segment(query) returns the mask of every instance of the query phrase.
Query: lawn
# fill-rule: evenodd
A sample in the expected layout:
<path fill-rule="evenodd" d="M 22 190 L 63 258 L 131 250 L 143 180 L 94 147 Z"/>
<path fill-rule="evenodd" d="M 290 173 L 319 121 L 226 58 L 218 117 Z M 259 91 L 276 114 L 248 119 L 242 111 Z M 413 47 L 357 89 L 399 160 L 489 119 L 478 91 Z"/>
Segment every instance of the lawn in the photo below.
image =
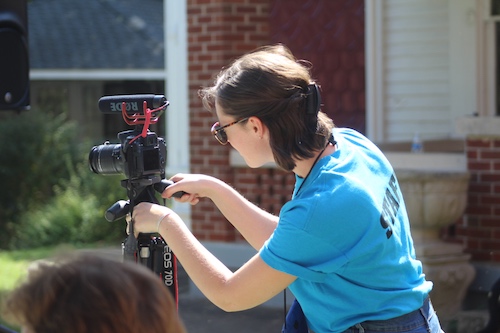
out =
<path fill-rule="evenodd" d="M 35 261 L 48 258 L 69 252 L 76 249 L 85 248 L 95 248 L 95 245 L 77 246 L 77 247 L 70 245 L 59 245 L 55 247 L 10 251 L 0 251 L 0 303 L 6 294 L 24 280 L 27 274 L 28 267 Z M 14 329 L 19 330 L 19 328 L 6 325 L 1 312 L 0 314 L 0 325 L 5 325 Z"/>
<path fill-rule="evenodd" d="M 39 248 L 41 249 L 36 249 L 12 251 L 0 251 L 0 301 L 4 298 L 7 293 L 23 280 L 26 275 L 29 265 L 36 260 L 47 258 L 53 254 L 55 250 L 54 248 Z M 0 324 L 6 325 L 3 319 L 3 315 L 0 314 Z M 7 326 L 14 329 L 18 329 L 17 327 Z"/>
<path fill-rule="evenodd" d="M 0 268 L 1 272 L 0 277 L 0 295 L 12 289 L 26 274 L 28 266 L 33 262 L 37 260 L 49 257 L 55 251 L 54 248 L 39 248 L 41 249 L 36 249 L 12 251 L 0 251 Z"/>

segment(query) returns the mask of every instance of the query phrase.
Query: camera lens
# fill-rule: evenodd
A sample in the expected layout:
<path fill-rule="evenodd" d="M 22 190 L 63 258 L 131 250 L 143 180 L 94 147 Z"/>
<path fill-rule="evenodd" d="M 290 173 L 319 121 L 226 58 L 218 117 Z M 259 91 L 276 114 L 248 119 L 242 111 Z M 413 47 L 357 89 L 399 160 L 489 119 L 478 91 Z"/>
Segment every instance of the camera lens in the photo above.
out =
<path fill-rule="evenodd" d="M 111 175 L 118 174 L 123 172 L 123 162 L 121 156 L 121 144 L 108 144 L 110 143 L 97 146 L 95 146 L 92 148 L 89 154 L 89 164 L 90 168 L 94 173 L 98 174 L 107 175 Z"/>

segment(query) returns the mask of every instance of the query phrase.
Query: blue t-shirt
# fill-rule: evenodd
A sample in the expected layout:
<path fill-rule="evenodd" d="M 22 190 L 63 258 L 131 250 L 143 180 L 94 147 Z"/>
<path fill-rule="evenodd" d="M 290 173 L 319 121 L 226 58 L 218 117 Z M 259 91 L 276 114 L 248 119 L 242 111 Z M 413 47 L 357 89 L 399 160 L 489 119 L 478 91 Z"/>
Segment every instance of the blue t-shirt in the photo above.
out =
<path fill-rule="evenodd" d="M 304 179 L 297 176 L 293 198 L 282 207 L 277 228 L 259 252 L 261 257 L 271 267 L 298 277 L 289 288 L 302 306 L 310 329 L 317 333 L 328 332 L 341 332 L 358 323 L 369 320 L 385 320 L 411 312 L 421 307 L 433 284 L 425 280 L 421 262 L 416 259 L 405 204 L 393 168 L 379 149 L 366 138 L 354 130 L 337 128 L 333 130 L 338 149 L 333 154 L 322 158 L 317 162 L 297 194 L 299 188 Z"/>

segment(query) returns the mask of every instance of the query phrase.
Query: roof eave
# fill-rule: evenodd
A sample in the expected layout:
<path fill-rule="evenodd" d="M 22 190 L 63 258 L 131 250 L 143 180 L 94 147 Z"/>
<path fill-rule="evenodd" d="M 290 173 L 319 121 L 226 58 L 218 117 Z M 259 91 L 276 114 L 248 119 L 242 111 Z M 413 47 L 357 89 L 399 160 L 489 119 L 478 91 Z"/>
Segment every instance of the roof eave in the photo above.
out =
<path fill-rule="evenodd" d="M 101 69 L 70 69 L 72 70 L 64 69 L 30 69 L 30 80 L 41 81 L 57 80 L 74 81 L 99 81 L 122 80 L 165 80 L 166 76 L 166 71 L 163 69 L 127 69 L 123 70 Z"/>

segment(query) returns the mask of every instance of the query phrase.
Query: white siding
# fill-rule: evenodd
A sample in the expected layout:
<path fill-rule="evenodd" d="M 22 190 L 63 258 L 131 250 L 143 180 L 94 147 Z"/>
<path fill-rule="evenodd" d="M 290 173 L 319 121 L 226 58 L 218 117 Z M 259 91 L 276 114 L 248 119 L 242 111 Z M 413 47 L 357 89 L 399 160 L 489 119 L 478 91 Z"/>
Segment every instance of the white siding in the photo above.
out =
<path fill-rule="evenodd" d="M 383 15 L 382 72 L 384 85 L 383 94 L 384 139 L 388 141 L 411 140 L 415 132 L 419 132 L 424 139 L 448 136 L 454 131 L 450 110 L 449 23 L 449 9 L 447 0 L 385 0 L 382 10 Z"/>

